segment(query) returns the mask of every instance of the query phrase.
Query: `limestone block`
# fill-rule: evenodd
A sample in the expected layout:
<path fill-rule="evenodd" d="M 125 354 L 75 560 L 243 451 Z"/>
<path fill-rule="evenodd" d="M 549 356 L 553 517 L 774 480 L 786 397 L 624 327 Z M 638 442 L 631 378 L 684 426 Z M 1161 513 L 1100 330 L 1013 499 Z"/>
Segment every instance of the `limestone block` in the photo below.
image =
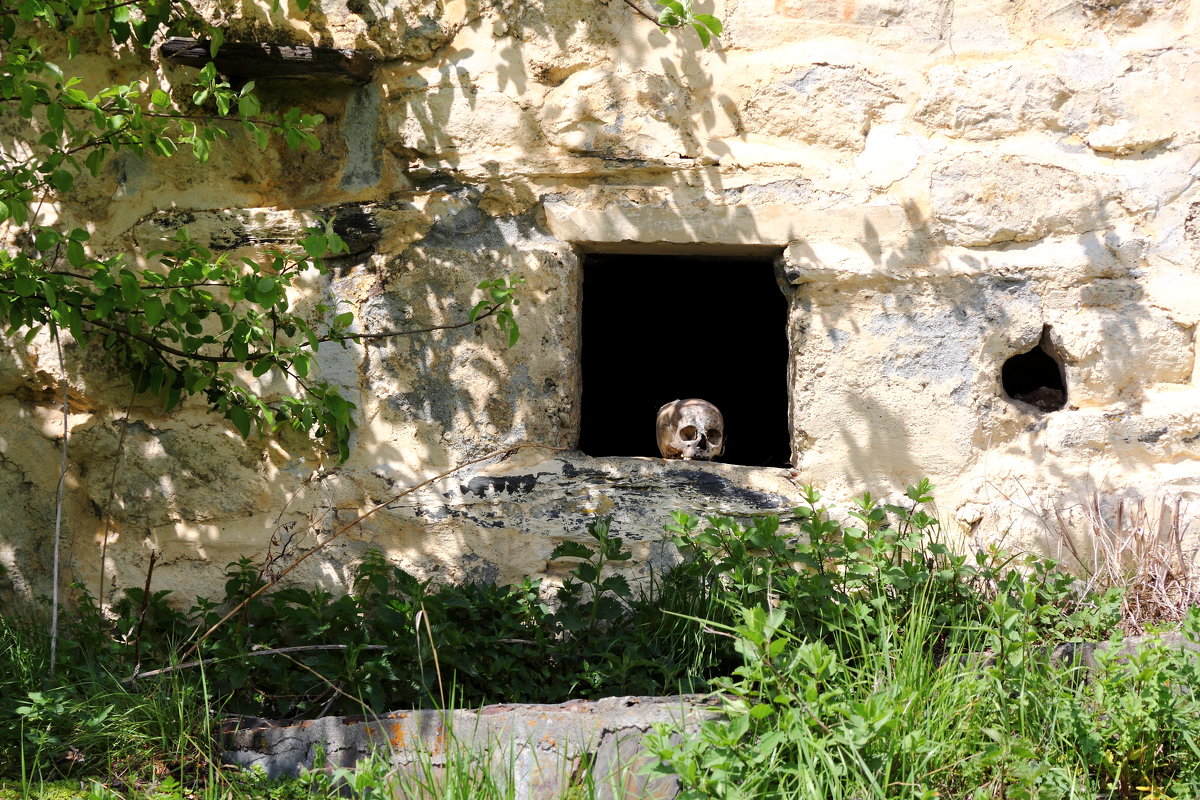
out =
<path fill-rule="evenodd" d="M 586 526 L 598 516 L 613 515 L 613 531 L 635 555 L 626 572 L 631 579 L 645 579 L 677 563 L 680 557 L 661 526 L 669 523 L 672 509 L 702 515 L 745 515 L 759 513 L 782 513 L 800 503 L 792 471 L 717 463 L 623 457 L 591 458 L 575 452 L 528 448 L 504 460 L 497 459 L 463 471 L 364 520 L 357 537 L 378 547 L 419 577 L 516 581 L 527 575 L 546 575 L 556 581 L 566 576 L 569 566 L 549 563 L 550 553 L 561 540 L 589 541 Z"/>
<path fill-rule="evenodd" d="M 200 12 L 210 19 L 219 20 L 226 31 L 226 41 L 279 41 L 282 33 L 288 41 L 303 44 L 315 44 L 344 49 L 365 49 L 387 60 L 402 59 L 420 61 L 429 59 L 437 49 L 446 44 L 469 19 L 469 5 L 461 0 L 438 2 L 431 0 L 337 0 L 313 4 L 303 11 L 281 9 L 227 0 L 205 0 L 196 4 Z"/>
<path fill-rule="evenodd" d="M 1200 54 L 1189 48 L 1175 48 L 1170 50 L 1139 53 L 1128 56 L 1108 90 L 1100 93 L 1091 129 L 1084 140 L 1094 150 L 1120 156 L 1143 152 L 1168 143 L 1173 147 L 1200 141 L 1200 110 L 1192 103 L 1179 101 L 1187 97 L 1200 69 Z"/>
<path fill-rule="evenodd" d="M 264 476 L 259 473 L 255 451 L 246 447 L 236 433 L 215 420 L 201 418 L 201 424 L 193 426 L 179 420 L 153 425 L 139 421 L 129 422 L 119 454 L 117 448 L 121 438 L 121 422 L 98 424 L 74 431 L 71 446 L 80 469 L 81 489 L 96 508 L 108 508 L 108 498 L 113 492 L 112 517 L 123 525 L 145 529 L 175 521 L 200 522 L 248 515 L 266 504 L 271 496 Z M 119 457 L 121 464 L 114 473 L 114 461 Z"/>
<path fill-rule="evenodd" d="M 758 49 L 836 33 L 840 38 L 869 40 L 884 46 L 902 47 L 906 44 L 935 42 L 945 36 L 955 16 L 955 4 L 949 0 L 744 0 L 736 5 L 736 12 L 723 17 L 727 27 L 726 41 L 739 48 Z"/>
<path fill-rule="evenodd" d="M 522 339 L 509 351 L 491 320 L 481 320 L 477 325 L 378 340 L 367 346 L 360 380 L 373 389 L 365 398 L 364 414 L 377 425 L 401 431 L 418 424 L 430 426 L 437 448 L 425 454 L 436 463 L 447 457 L 454 463 L 510 442 L 531 441 L 560 446 L 577 423 L 573 364 L 577 363 L 578 317 L 570 312 L 578 306 L 577 256 L 561 242 L 545 234 L 527 217 L 490 217 L 472 203 L 439 217 L 419 242 L 371 269 L 379 283 L 359 308 L 360 325 L 365 334 L 462 323 L 483 293 L 473 289 L 479 282 L 519 274 L 528 281 L 518 293 L 524 302 L 516 311 Z M 416 470 L 422 458 L 414 453 L 400 459 Z M 363 459 L 378 458 L 380 454 L 363 452 Z"/>
<path fill-rule="evenodd" d="M 801 210 L 792 205 L 773 202 L 759 205 L 752 202 L 757 198 L 775 199 L 770 192 L 740 191 L 737 199 L 752 201 L 734 204 L 697 201 L 683 208 L 670 198 L 621 191 L 625 187 L 610 187 L 575 198 L 549 198 L 544 206 L 548 230 L 564 240 L 590 246 L 597 245 L 686 245 L 702 242 L 709 246 L 747 247 L 772 245 L 782 247 L 798 241 L 801 249 L 805 241 L 863 242 L 869 252 L 881 242 L 896 243 L 912 232 L 903 209 L 894 205 L 855 206 L 818 210 Z"/>
<path fill-rule="evenodd" d="M 1036 241 L 1052 234 L 1077 233 L 1100 227 L 1104 218 L 1104 205 L 1113 192 L 1111 188 L 1063 167 L 1016 157 L 986 154 L 966 154 L 938 163 L 932 174 L 930 189 L 931 216 L 941 237 L 951 245 L 982 246 L 1011 241 L 1022 242 Z"/>
<path fill-rule="evenodd" d="M 1101 125 L 1088 133 L 1085 137 L 1085 142 L 1093 151 L 1121 156 L 1144 152 L 1171 140 L 1175 134 L 1159 130 L 1136 128 L 1130 120 L 1122 119 L 1114 123 Z"/>
<path fill-rule="evenodd" d="M 1052 419 L 1045 432 L 1046 449 L 1055 454 L 1089 453 L 1091 457 L 1122 462 L 1126 470 L 1136 474 L 1140 469 L 1147 475 L 1151 474 L 1156 463 L 1181 459 L 1194 459 L 1200 456 L 1200 415 L 1193 404 L 1189 409 L 1176 404 L 1174 408 L 1148 408 L 1144 410 L 1112 411 L 1085 409 Z M 1195 402 L 1194 392 L 1190 399 Z"/>
<path fill-rule="evenodd" d="M 542 112 L 542 124 L 551 143 L 569 152 L 627 158 L 657 158 L 694 155 L 697 150 L 690 113 L 691 96 L 688 90 L 672 77 L 641 72 L 630 74 L 608 68 L 576 72 L 548 93 Z"/>
<path fill-rule="evenodd" d="M 413 73 L 406 78 L 384 105 L 385 126 L 388 131 L 387 149 L 399 157 L 434 157 L 457 162 L 460 153 L 484 152 L 494 159 L 513 151 L 523 152 L 538 149 L 542 140 L 533 115 L 517 97 L 481 88 L 468 75 L 458 74 L 451 77 L 433 71 Z"/>
<path fill-rule="evenodd" d="M 886 188 L 912 173 L 929 150 L 927 142 L 919 137 L 904 135 L 891 125 L 876 125 L 869 131 L 864 150 L 855 158 L 855 165 L 874 188 Z"/>
<path fill-rule="evenodd" d="M 756 72 L 745 77 L 746 84 L 738 103 L 743 130 L 856 152 L 861 150 L 871 125 L 885 107 L 900 100 L 895 79 L 859 66 L 812 63 Z"/>
<path fill-rule="evenodd" d="M 1192 375 L 1194 356 L 1194 327 L 1181 326 L 1166 315 L 1143 303 L 1131 302 L 1126 304 L 1082 309 L 1056 327 L 1067 362 L 1067 373 L 1070 402 L 1081 407 L 1121 402 L 1139 404 L 1146 390 L 1158 383 L 1186 383 Z M 1120 288 L 1131 292 L 1137 289 L 1136 285 L 1126 284 Z"/>
<path fill-rule="evenodd" d="M 714 703 L 693 695 L 672 697 L 615 697 L 592 701 L 576 700 L 558 704 L 506 704 L 486 706 L 478 710 L 411 710 L 364 717 L 330 717 L 293 723 L 265 720 L 244 720 L 224 731 L 225 761 L 262 770 L 270 777 L 296 776 L 302 768 L 313 768 L 318 750 L 324 754 L 327 767 L 349 767 L 373 752 L 385 753 L 396 770 L 436 783 L 450 760 L 490 761 L 499 786 L 511 781 L 512 796 L 517 800 L 553 800 L 573 796 L 579 787 L 571 781 L 583 758 L 591 760 L 589 773 L 595 780 L 596 797 L 605 800 L 624 797 L 673 798 L 679 791 L 677 778 L 642 774 L 639 767 L 651 758 L 641 748 L 642 737 L 656 725 L 666 725 L 694 735 L 702 723 L 723 717 Z"/>
<path fill-rule="evenodd" d="M 0 397 L 0 491 L 5 500 L 5 509 L 0 528 L 0 604 L 50 596 L 56 510 L 55 498 L 59 475 L 61 443 L 44 436 L 30 424 L 28 406 L 12 396 Z M 64 512 L 68 521 L 82 518 L 85 512 L 76 491 L 76 476 L 72 473 L 67 476 Z M 68 532 L 62 555 L 64 563 L 70 563 L 76 552 Z"/>
<path fill-rule="evenodd" d="M 1057 130 L 1062 127 L 1061 108 L 1071 95 L 1063 82 L 1049 67 L 1026 61 L 1009 61 L 961 67 L 950 65 L 936 66 L 929 71 L 929 83 L 914 113 L 914 118 L 932 129 L 950 136 L 971 140 L 990 140 L 1031 130 Z"/>
<path fill-rule="evenodd" d="M 980 366 L 986 346 L 997 335 L 994 308 L 999 292 L 982 288 L 972 279 L 942 283 L 867 283 L 854 288 L 816 282 L 797 291 L 790 324 L 793 335 L 793 425 L 801 475 L 818 486 L 847 487 L 850 492 L 896 490 L 927 475 L 957 474 L 971 462 L 980 403 L 989 401 L 994 375 Z"/>

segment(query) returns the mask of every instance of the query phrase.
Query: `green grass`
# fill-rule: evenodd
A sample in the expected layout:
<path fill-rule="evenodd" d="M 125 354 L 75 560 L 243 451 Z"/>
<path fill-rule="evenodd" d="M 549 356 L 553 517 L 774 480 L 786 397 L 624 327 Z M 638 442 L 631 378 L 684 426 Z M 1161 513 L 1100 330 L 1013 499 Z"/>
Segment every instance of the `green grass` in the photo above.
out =
<path fill-rule="evenodd" d="M 337 598 L 317 591 L 279 590 L 249 604 L 200 651 L 206 663 L 131 682 L 135 659 L 158 666 L 174 663 L 190 638 L 262 584 L 249 564 L 232 565 L 226 596 L 177 611 L 166 594 L 130 592 L 113 625 L 81 597 L 82 620 L 63 639 L 57 675 L 50 681 L 44 627 L 36 611 L 0 617 L 0 778 L 0 797 L 85 797 L 91 800 L 326 797 L 344 790 L 357 797 L 508 799 L 514 795 L 515 765 L 470 751 L 452 739 L 445 771 L 425 760 L 397 772 L 380 758 L 361 763 L 356 771 L 317 771 L 284 783 L 219 767 L 214 726 L 222 713 L 379 711 L 439 702 L 446 690 L 458 705 L 713 689 L 724 696 L 726 717 L 679 741 L 665 731 L 650 741 L 658 773 L 678 776 L 686 798 L 848 798 L 1048 798 L 1188 798 L 1200 797 L 1200 677 L 1195 654 L 1151 648 L 1123 661 L 1105 659 L 1094 669 L 1045 662 L 1047 643 L 1121 635 L 1124 587 L 1106 586 L 1101 594 L 1080 593 L 1076 581 L 1045 559 L 1015 559 L 998 552 L 954 553 L 939 540 L 937 520 L 923 512 L 930 488 L 921 483 L 903 505 L 880 506 L 867 495 L 842 522 L 831 518 L 813 490 L 790 518 L 698 519 L 680 513 L 667 528 L 686 561 L 637 596 L 605 567 L 627 556 L 606 519 L 592 524 L 593 543 L 556 550 L 573 574 L 552 611 L 531 582 L 511 587 L 430 587 L 375 559 L 364 562 L 352 595 Z M 350 643 L 347 648 L 250 655 L 254 648 L 294 646 L 297 641 Z M 571 800 L 589 800 L 599 778 L 586 772 L 568 789 Z M 1179 622 L 1187 636 L 1200 638 L 1200 612 L 1193 608 Z"/>

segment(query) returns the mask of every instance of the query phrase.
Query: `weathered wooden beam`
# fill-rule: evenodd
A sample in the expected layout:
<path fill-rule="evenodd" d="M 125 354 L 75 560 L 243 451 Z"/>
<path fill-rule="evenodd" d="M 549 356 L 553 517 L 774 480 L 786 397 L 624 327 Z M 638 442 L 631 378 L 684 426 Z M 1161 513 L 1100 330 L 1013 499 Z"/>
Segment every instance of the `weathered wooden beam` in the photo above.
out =
<path fill-rule="evenodd" d="M 373 56 L 363 51 L 295 45 L 283 45 L 260 42 L 225 42 L 218 48 L 215 59 L 210 53 L 210 41 L 188 38 L 171 38 L 161 46 L 160 53 L 167 62 L 200 68 L 212 60 L 220 73 L 228 77 L 245 80 L 268 78 L 281 78 L 342 81 L 354 83 L 367 83 L 372 79 L 377 62 Z"/>

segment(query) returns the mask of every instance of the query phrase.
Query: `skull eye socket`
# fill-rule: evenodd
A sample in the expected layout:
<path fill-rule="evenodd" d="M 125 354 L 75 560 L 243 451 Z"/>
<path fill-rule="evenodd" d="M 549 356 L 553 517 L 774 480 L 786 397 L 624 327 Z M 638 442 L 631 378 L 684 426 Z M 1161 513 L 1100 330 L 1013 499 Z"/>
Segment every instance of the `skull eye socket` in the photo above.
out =
<path fill-rule="evenodd" d="M 722 436 L 721 431 L 712 427 L 711 429 L 707 430 L 706 435 L 708 439 L 712 444 L 716 445 L 720 443 Z"/>
<path fill-rule="evenodd" d="M 688 425 L 679 430 L 679 435 L 682 440 L 687 441 L 693 441 L 697 439 L 698 435 L 697 427 Z"/>

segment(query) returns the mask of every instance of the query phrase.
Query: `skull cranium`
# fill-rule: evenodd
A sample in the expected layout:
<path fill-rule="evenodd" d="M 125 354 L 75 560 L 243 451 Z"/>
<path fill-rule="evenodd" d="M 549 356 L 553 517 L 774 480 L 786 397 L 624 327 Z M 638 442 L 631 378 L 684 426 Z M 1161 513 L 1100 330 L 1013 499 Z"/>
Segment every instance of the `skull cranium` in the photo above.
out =
<path fill-rule="evenodd" d="M 660 453 L 663 458 L 674 458 L 686 460 L 713 460 L 723 452 L 725 441 L 723 417 L 717 408 L 705 400 L 693 398 L 673 401 L 662 406 L 657 413 L 657 440 Z"/>

